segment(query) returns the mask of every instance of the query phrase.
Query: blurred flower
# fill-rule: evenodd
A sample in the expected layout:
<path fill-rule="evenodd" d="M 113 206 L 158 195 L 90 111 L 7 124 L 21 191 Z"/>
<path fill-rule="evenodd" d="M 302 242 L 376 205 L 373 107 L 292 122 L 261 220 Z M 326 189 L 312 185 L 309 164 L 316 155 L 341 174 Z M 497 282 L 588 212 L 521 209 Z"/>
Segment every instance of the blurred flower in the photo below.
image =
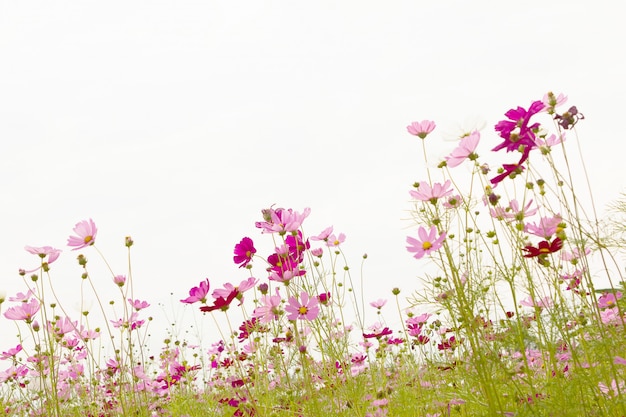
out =
<path fill-rule="evenodd" d="M 261 301 L 262 305 L 254 309 L 253 316 L 254 318 L 258 318 L 260 322 L 265 324 L 270 323 L 273 319 L 278 319 L 282 312 L 280 309 L 282 299 L 279 293 L 279 289 L 277 287 L 275 290 L 275 295 L 271 296 L 267 295 L 261 297 Z"/>
<path fill-rule="evenodd" d="M 333 234 L 332 234 L 328 237 L 327 244 L 330 247 L 336 247 L 343 243 L 344 242 L 346 237 L 344 233 L 339 233 L 338 237 Z"/>
<path fill-rule="evenodd" d="M 319 235 L 311 237 L 311 240 L 316 241 L 327 241 L 331 235 L 333 231 L 333 226 L 329 226 L 320 233 Z"/>
<path fill-rule="evenodd" d="M 263 229 L 261 233 L 278 233 L 282 235 L 288 232 L 294 232 L 298 230 L 304 220 L 310 213 L 310 208 L 305 208 L 302 214 L 296 212 L 291 209 L 285 209 L 281 208 L 275 209 L 270 208 L 263 211 L 264 222 L 256 222 L 255 227 Z"/>
<path fill-rule="evenodd" d="M 126 280 L 126 276 L 122 275 L 117 275 L 113 277 L 113 281 L 117 286 L 122 287 L 125 285 Z"/>
<path fill-rule="evenodd" d="M 552 217 L 541 217 L 539 224 L 526 224 L 524 230 L 526 232 L 545 239 L 548 239 L 557 232 L 559 225 L 562 221 L 562 217 L 558 214 Z"/>
<path fill-rule="evenodd" d="M 96 226 L 92 219 L 84 220 L 76 224 L 73 230 L 76 236 L 70 236 L 66 245 L 74 247 L 72 250 L 76 250 L 81 249 L 94 244 L 97 232 Z"/>
<path fill-rule="evenodd" d="M 371 306 L 379 310 L 386 304 L 387 300 L 383 299 L 378 299 L 378 300 L 371 302 L 370 303 Z"/>

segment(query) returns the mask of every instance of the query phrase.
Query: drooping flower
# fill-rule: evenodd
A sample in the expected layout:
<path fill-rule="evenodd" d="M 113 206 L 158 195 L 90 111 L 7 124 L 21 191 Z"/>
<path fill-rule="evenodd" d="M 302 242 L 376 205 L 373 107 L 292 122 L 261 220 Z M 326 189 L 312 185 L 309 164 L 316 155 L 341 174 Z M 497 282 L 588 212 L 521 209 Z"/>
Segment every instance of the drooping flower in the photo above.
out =
<path fill-rule="evenodd" d="M 450 195 L 454 190 L 450 188 L 451 184 L 451 180 L 446 180 L 444 184 L 439 183 L 435 183 L 432 187 L 425 181 L 420 182 L 416 190 L 409 190 L 410 195 L 418 200 L 428 202 L 435 204 L 438 199 Z"/>
<path fill-rule="evenodd" d="M 370 303 L 371 306 L 379 310 L 387 303 L 387 300 L 385 299 L 378 299 L 378 300 L 371 302 Z"/>
<path fill-rule="evenodd" d="M 38 247 L 26 246 L 23 248 L 28 252 L 32 254 L 38 255 L 41 259 L 48 257 L 47 263 L 49 264 L 54 262 L 59 256 L 62 251 L 49 246 Z"/>
<path fill-rule="evenodd" d="M 289 321 L 302 320 L 314 320 L 319 315 L 319 305 L 317 297 L 310 297 L 306 291 L 301 292 L 299 301 L 295 296 L 290 297 L 288 303 L 285 307 L 285 311 L 288 313 L 287 317 Z"/>
<path fill-rule="evenodd" d="M 92 219 L 84 220 L 76 224 L 73 230 L 76 236 L 70 236 L 66 245 L 74 247 L 72 250 L 76 250 L 81 249 L 94 244 L 97 232 L 96 226 Z"/>
<path fill-rule="evenodd" d="M 206 297 L 208 293 L 210 286 L 208 278 L 203 281 L 201 281 L 198 287 L 194 287 L 189 290 L 189 297 L 180 301 L 183 303 L 192 304 L 199 301 L 202 303 L 206 303 Z"/>
<path fill-rule="evenodd" d="M 474 160 L 478 157 L 475 152 L 480 140 L 480 133 L 477 131 L 473 131 L 471 134 L 462 138 L 457 148 L 451 152 L 451 154 L 445 158 L 448 167 L 455 167 L 459 165 L 467 159 Z"/>
<path fill-rule="evenodd" d="M 413 122 L 407 126 L 407 131 L 411 134 L 417 136 L 422 139 L 425 139 L 427 135 L 433 131 L 436 126 L 435 122 L 427 120 L 423 120 L 422 122 Z"/>
<path fill-rule="evenodd" d="M 240 268 L 245 267 L 251 262 L 253 256 L 256 252 L 252 239 L 248 237 L 243 237 L 239 243 L 235 245 L 234 251 L 234 255 L 233 259 L 235 264 L 238 264 Z"/>
<path fill-rule="evenodd" d="M 410 252 L 415 253 L 414 257 L 418 259 L 437 250 L 441 247 L 446 236 L 446 232 L 442 232 L 437 238 L 437 227 L 433 225 L 429 232 L 423 227 L 419 227 L 418 234 L 419 240 L 409 236 L 406 240 L 409 245 L 406 249 Z"/>

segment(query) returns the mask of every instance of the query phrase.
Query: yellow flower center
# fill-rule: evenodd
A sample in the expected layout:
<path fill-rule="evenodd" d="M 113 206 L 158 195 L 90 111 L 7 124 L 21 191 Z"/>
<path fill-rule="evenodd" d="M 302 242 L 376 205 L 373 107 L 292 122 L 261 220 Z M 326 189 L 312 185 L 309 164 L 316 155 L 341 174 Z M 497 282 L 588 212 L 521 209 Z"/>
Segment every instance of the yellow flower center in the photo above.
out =
<path fill-rule="evenodd" d="M 551 252 L 552 251 L 548 248 L 540 248 L 539 251 L 541 253 L 546 253 L 546 254 Z"/>
<path fill-rule="evenodd" d="M 300 315 L 306 315 L 308 311 L 308 308 L 304 306 L 300 306 L 302 307 L 299 307 L 298 311 Z"/>
<path fill-rule="evenodd" d="M 432 247 L 432 243 L 428 241 L 424 241 L 422 244 L 422 248 L 425 250 L 427 250 L 431 248 Z"/>
<path fill-rule="evenodd" d="M 93 241 L 93 237 L 90 235 L 91 236 L 86 236 L 84 239 L 84 243 L 87 244 Z"/>

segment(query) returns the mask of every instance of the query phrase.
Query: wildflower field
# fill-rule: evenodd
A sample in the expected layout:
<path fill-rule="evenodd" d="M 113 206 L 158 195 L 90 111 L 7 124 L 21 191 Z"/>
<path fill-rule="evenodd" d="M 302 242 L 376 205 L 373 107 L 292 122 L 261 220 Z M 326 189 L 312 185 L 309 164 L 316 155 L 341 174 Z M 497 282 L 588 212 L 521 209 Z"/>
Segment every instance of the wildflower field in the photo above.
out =
<path fill-rule="evenodd" d="M 133 284 L 131 264 L 133 239 L 121 239 L 128 253 L 128 271 L 112 271 L 98 245 L 97 226 L 92 219 L 77 222 L 66 244 L 76 255 L 82 291 L 92 291 L 99 304 L 73 317 L 55 294 L 54 261 L 69 254 L 51 246 L 25 248 L 33 257 L 33 264 L 18 272 L 25 285 L 19 294 L 0 294 L 1 319 L 14 322 L 16 331 L 0 338 L 0 416 L 439 416 L 626 416 L 625 286 L 621 252 L 625 246 L 626 199 L 616 194 L 610 217 L 599 218 L 588 183 L 575 127 L 585 116 L 561 94 L 549 93 L 525 107 L 513 107 L 494 127 L 463 132 L 455 149 L 442 161 L 432 161 L 427 142 L 437 139 L 436 122 L 426 120 L 409 124 L 407 140 L 413 140 L 429 171 L 410 188 L 412 226 L 406 239 L 407 256 L 415 257 L 416 287 L 402 290 L 391 288 L 377 300 L 364 300 L 358 259 L 347 259 L 342 249 L 350 240 L 331 226 L 308 235 L 305 219 L 316 214 L 313 208 L 263 208 L 249 234 L 234 244 L 234 281 L 226 282 L 200 277 L 196 286 L 176 296 L 181 304 L 215 327 L 214 338 L 197 344 L 174 337 L 164 340 L 158 355 L 144 351 L 151 304 Z M 99 299 L 92 280 L 109 280 L 120 296 L 115 302 Z M 90 276 L 91 263 L 106 264 L 111 276 Z M 274 249 L 260 254 L 261 239 Z"/>

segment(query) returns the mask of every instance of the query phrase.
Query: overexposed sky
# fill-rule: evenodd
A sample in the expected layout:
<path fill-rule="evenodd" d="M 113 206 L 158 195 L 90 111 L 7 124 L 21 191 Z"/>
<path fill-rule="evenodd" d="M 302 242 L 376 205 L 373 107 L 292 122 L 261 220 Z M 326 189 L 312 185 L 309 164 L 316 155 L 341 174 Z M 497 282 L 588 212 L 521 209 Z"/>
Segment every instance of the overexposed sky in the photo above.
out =
<path fill-rule="evenodd" d="M 406 221 L 411 183 L 424 179 L 420 143 L 404 129 L 412 120 L 433 119 L 440 127 L 427 139 L 430 151 L 440 158 L 455 146 L 441 139 L 441 131 L 452 130 L 468 116 L 486 120 L 480 151 L 484 154 L 499 142 L 492 127 L 510 107 L 526 106 L 549 90 L 566 93 L 587 119 L 580 125 L 581 143 L 599 202 L 603 205 L 625 189 L 622 128 L 626 65 L 623 43 L 626 31 L 614 2 L 544 1 L 513 2 L 503 1 L 215 1 L 43 1 L 13 2 L 0 0 L 0 284 L 10 295 L 23 288 L 16 270 L 35 266 L 37 260 L 23 250 L 23 245 L 51 245 L 65 250 L 52 269 L 54 282 L 71 294 L 80 286 L 80 270 L 65 243 L 76 221 L 91 217 L 100 228 L 97 243 L 117 273 L 126 273 L 123 237 L 130 234 L 136 242 L 133 259 L 136 296 L 157 303 L 185 297 L 189 288 L 208 276 L 214 287 L 246 276 L 232 264 L 232 248 L 244 236 L 252 237 L 267 255 L 271 240 L 253 227 L 263 207 L 312 208 L 304 228 L 312 235 L 331 225 L 348 236 L 344 249 L 357 276 L 362 253 L 369 253 L 364 276 L 371 300 L 386 295 L 396 285 L 408 293 L 417 287 L 421 264 L 405 252 L 405 236 L 415 229 Z M 92 274 L 106 297 L 111 277 L 97 268 Z M 84 251 L 95 267 L 96 254 Z M 265 277 L 259 264 L 257 277 Z"/>

